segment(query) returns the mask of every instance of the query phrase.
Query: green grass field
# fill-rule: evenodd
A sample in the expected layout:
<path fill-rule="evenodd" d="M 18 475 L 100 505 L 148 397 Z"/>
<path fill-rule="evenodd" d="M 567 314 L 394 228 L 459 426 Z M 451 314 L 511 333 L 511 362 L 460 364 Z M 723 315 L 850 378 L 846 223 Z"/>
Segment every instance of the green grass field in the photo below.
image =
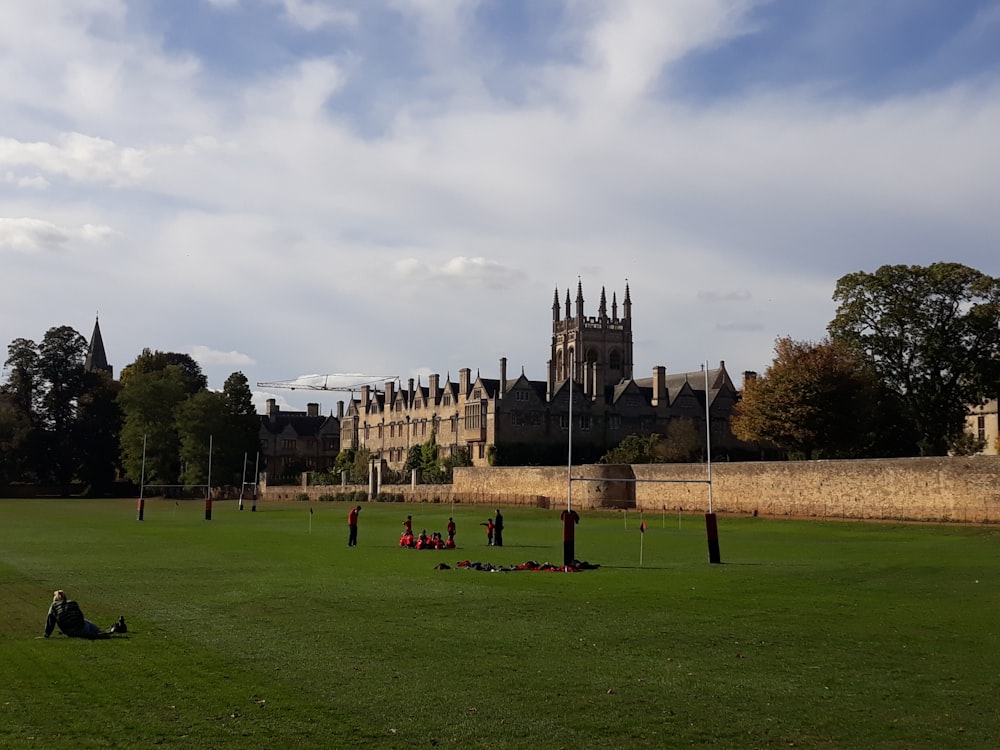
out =
<path fill-rule="evenodd" d="M 216 503 L 209 522 L 200 502 L 148 501 L 143 523 L 135 520 L 135 502 L 66 500 L 0 501 L 0 575 L 4 627 L 0 639 L 0 747 L 13 748 L 177 747 L 184 748 L 376 747 L 595 748 L 714 746 L 728 748 L 1000 748 L 1000 530 L 992 528 L 813 522 L 719 517 L 722 565 L 709 565 L 703 516 L 646 515 L 647 533 L 640 537 L 637 514 L 585 512 L 578 530 L 577 557 L 602 566 L 583 573 L 437 571 L 439 561 L 562 562 L 559 512 L 516 508 L 506 511 L 505 548 L 487 549 L 482 526 L 490 509 L 455 505 L 459 550 L 444 552 L 406 551 L 396 546 L 404 516 L 413 513 L 415 529 L 444 530 L 450 505 L 364 504 L 358 548 L 347 549 L 346 503 L 319 503 L 311 520 L 306 503 L 239 512 L 234 502 Z M 125 614 L 129 636 L 94 642 L 64 638 L 38 639 L 54 588 L 64 588 L 101 627 Z"/>

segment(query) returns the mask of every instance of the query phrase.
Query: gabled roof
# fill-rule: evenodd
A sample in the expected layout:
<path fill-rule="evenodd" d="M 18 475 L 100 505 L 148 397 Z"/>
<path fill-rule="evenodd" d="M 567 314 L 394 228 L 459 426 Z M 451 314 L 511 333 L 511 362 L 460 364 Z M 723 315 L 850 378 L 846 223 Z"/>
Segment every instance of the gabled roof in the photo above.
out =
<path fill-rule="evenodd" d="M 315 437 L 332 429 L 339 432 L 339 421 L 334 416 L 309 416 L 301 413 L 287 412 L 279 412 L 275 414 L 261 416 L 261 427 L 273 435 L 278 435 L 290 429 L 299 437 Z"/>

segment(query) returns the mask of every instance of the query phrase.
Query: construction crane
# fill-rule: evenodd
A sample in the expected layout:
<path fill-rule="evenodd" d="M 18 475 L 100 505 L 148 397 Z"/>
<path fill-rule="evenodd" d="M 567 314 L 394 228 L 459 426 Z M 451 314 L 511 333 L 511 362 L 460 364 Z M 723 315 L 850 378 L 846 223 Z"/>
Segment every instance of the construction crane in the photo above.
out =
<path fill-rule="evenodd" d="M 330 374 L 301 376 L 295 379 L 274 381 L 257 382 L 257 387 L 262 388 L 297 390 L 339 391 L 355 392 L 365 386 L 376 386 L 387 381 L 398 381 L 400 377 L 393 375 L 368 375 L 357 373 L 348 374 L 342 373 L 334 373 Z M 353 381 L 349 384 L 330 384 L 331 378 Z"/>

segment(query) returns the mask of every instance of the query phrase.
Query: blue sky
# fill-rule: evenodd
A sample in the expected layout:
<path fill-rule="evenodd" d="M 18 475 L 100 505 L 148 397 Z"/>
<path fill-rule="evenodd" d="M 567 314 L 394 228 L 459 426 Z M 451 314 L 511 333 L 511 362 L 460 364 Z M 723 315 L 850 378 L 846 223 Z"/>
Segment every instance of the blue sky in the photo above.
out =
<path fill-rule="evenodd" d="M 0 253 L 6 285 L 0 300 L 0 339 L 41 338 L 49 327 L 69 324 L 89 337 L 98 311 L 110 360 L 120 369 L 146 348 L 191 352 L 216 388 L 236 369 L 255 383 L 317 373 L 453 375 L 463 366 L 496 378 L 500 356 L 515 371 L 542 380 L 549 351 L 552 293 L 583 284 L 587 314 L 595 314 L 602 286 L 621 299 L 627 278 L 633 301 L 636 377 L 647 377 L 655 364 L 680 372 L 723 359 L 733 375 L 767 367 L 778 335 L 817 341 L 833 315 L 832 293 L 838 277 L 889 263 L 963 262 L 997 277 L 1000 220 L 1000 0 L 856 0 L 399 0 L 343 2 L 312 0 L 18 0 L 0 5 Z M 300 391 L 261 392 L 297 409 L 308 399 Z M 345 394 L 316 395 L 327 411 Z"/>

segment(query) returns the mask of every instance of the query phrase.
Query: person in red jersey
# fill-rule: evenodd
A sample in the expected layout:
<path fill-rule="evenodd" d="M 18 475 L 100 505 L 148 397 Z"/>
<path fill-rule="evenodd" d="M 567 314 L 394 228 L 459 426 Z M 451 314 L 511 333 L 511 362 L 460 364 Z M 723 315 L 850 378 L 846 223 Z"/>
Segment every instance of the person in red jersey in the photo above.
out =
<path fill-rule="evenodd" d="M 357 541 L 358 519 L 362 507 L 359 505 L 350 510 L 348 517 L 349 535 L 348 547 L 357 547 Z"/>
<path fill-rule="evenodd" d="M 486 526 L 487 537 L 488 541 L 488 546 L 493 546 L 494 532 L 494 523 L 492 518 L 488 518 L 487 522 L 479 524 L 485 526 Z"/>

